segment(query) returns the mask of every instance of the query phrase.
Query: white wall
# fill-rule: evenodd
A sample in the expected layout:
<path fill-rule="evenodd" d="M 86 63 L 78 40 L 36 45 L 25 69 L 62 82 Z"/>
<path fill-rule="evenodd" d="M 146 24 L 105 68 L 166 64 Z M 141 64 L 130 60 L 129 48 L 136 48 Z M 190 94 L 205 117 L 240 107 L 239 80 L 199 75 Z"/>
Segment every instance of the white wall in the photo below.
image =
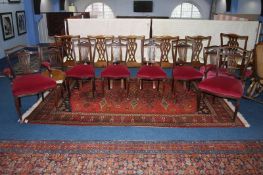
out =
<path fill-rule="evenodd" d="M 24 8 L 23 0 L 20 2 L 22 3 L 14 3 L 10 4 L 9 5 L 8 0 L 3 0 L 1 1 L 0 2 L 0 12 L 3 13 L 8 12 L 12 12 L 13 22 L 15 37 L 8 40 L 3 41 L 2 28 L 1 26 L 0 29 L 0 59 L 4 57 L 5 56 L 4 51 L 4 50 L 8 48 L 13 47 L 19 44 L 26 44 L 27 42 L 27 34 L 24 34 L 19 36 L 17 31 L 16 16 L 16 11 L 20 11 L 25 9 Z M 1 3 L 2 2 L 4 3 Z"/>
<path fill-rule="evenodd" d="M 41 0 L 40 9 L 41 12 L 52 12 L 56 10 L 55 7 L 52 6 L 53 2 L 52 4 L 52 1 L 48 0 Z"/>
<path fill-rule="evenodd" d="M 260 14 L 261 12 L 261 0 L 239 0 L 238 3 L 238 13 L 243 14 Z"/>
<path fill-rule="evenodd" d="M 260 14 L 261 12 L 261 0 L 238 0 L 237 14 Z M 216 13 L 225 13 L 226 9 L 226 0 L 217 0 L 216 9 Z"/>
<path fill-rule="evenodd" d="M 217 0 L 216 7 L 216 13 L 225 13 L 226 11 L 226 0 Z"/>
<path fill-rule="evenodd" d="M 151 13 L 137 13 L 133 12 L 133 0 L 74 0 L 76 1 L 71 0 L 70 2 L 74 2 L 75 5 L 77 9 L 77 11 L 81 12 L 85 11 L 86 7 L 91 4 L 95 2 L 102 2 L 108 5 L 113 11 L 115 16 L 163 16 L 170 17 L 171 14 L 173 9 L 179 4 L 183 2 L 185 2 L 185 0 L 176 0 L 178 1 L 172 0 L 153 0 L 153 12 Z M 209 18 L 210 8 L 210 0 L 201 0 L 195 1 L 197 0 L 187 0 L 187 2 L 190 2 L 194 4 L 199 8 L 200 8 L 201 14 L 203 19 L 207 19 Z"/>

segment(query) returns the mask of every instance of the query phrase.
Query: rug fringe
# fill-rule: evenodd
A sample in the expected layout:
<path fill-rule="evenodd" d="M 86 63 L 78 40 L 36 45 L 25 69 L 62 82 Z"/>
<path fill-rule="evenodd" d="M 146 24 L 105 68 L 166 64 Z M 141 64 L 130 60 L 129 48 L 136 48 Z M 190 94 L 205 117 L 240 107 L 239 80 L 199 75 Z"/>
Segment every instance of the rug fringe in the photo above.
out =
<path fill-rule="evenodd" d="M 237 114 L 237 116 L 244 125 L 245 127 L 249 128 L 250 126 L 250 125 L 245 118 L 239 111 Z M 224 99 L 224 100 L 231 109 L 232 110 L 234 111 L 235 109 L 234 105 L 226 99 Z"/>

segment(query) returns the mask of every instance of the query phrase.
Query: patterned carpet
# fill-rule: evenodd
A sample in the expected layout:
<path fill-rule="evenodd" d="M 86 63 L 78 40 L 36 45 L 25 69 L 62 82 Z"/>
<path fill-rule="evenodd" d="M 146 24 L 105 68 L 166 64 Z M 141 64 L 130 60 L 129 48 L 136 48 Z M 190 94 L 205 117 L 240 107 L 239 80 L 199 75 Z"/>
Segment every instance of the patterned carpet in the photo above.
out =
<path fill-rule="evenodd" d="M 103 97 L 100 82 L 97 82 L 96 95 L 94 99 L 92 96 L 90 83 L 87 82 L 79 89 L 77 85 L 73 88 L 70 99 L 66 96 L 58 109 L 54 107 L 54 94 L 49 95 L 49 97 L 37 107 L 27 119 L 28 123 L 52 124 L 75 125 L 111 126 L 143 126 L 166 127 L 245 127 L 239 117 L 234 123 L 232 120 L 233 112 L 228 105 L 223 99 L 218 99 L 213 102 L 212 98 L 207 95 L 201 103 L 201 110 L 197 112 L 196 96 L 195 92 L 186 90 L 181 83 L 177 83 L 175 96 L 171 95 L 170 85 L 167 83 L 165 87 L 165 92 L 162 96 L 157 90 L 152 88 L 152 84 L 148 82 L 144 86 L 143 90 L 138 90 L 138 86 L 134 81 L 130 85 L 130 89 L 129 96 L 127 97 L 124 89 L 121 90 L 120 83 L 113 84 L 113 89 L 106 91 Z"/>
<path fill-rule="evenodd" d="M 64 141 L 0 141 L 0 174 L 185 174 L 189 175 L 206 174 L 204 175 L 217 174 L 233 174 L 246 175 L 263 174 L 263 141 L 199 141 L 191 142 L 181 141 L 157 142 L 123 141 L 82 141 L 78 142 Z"/>

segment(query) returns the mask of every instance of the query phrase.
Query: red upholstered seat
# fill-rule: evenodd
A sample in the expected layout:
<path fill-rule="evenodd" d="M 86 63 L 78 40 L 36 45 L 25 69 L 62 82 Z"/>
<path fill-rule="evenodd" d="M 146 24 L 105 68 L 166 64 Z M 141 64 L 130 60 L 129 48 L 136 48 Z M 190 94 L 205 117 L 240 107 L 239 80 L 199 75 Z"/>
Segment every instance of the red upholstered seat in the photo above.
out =
<path fill-rule="evenodd" d="M 200 72 L 204 75 L 206 72 L 216 70 L 216 68 L 217 70 L 216 65 L 210 64 L 206 64 L 208 65 L 204 65 L 200 67 Z"/>
<path fill-rule="evenodd" d="M 12 89 L 14 96 L 20 97 L 18 96 L 24 96 L 32 94 L 32 95 L 35 94 L 46 91 L 47 90 L 52 89 L 56 87 L 56 81 L 51 78 L 43 76 L 44 75 L 38 74 L 29 74 L 27 75 L 19 76 L 14 79 Z"/>
<path fill-rule="evenodd" d="M 143 65 L 145 66 L 142 66 L 139 70 L 137 74 L 137 77 L 141 79 L 153 79 L 151 80 L 158 79 L 165 79 L 167 76 L 164 70 L 159 66 Z"/>
<path fill-rule="evenodd" d="M 233 98 L 237 99 L 242 97 L 243 93 L 243 86 L 241 81 L 233 77 L 221 76 L 220 76 L 204 80 L 198 84 L 198 88 L 202 91 L 215 94 L 218 96 L 224 97 Z"/>
<path fill-rule="evenodd" d="M 80 64 L 82 65 L 77 65 L 70 69 L 71 70 L 66 71 L 66 77 L 71 78 L 75 78 L 82 79 L 95 77 L 95 73 L 94 68 L 92 65 L 88 65 Z"/>
<path fill-rule="evenodd" d="M 194 68 L 190 66 L 176 66 L 173 70 L 173 78 L 179 80 L 193 80 L 200 79 L 204 76 L 203 75 L 202 73 L 198 71 Z"/>
<path fill-rule="evenodd" d="M 130 72 L 127 67 L 127 66 L 119 64 L 115 64 L 117 65 L 110 65 L 104 69 L 101 73 L 101 77 L 106 78 L 125 78 L 130 76 Z"/>
<path fill-rule="evenodd" d="M 245 72 L 245 76 L 244 74 L 245 78 L 248 78 L 252 76 L 253 72 L 252 70 L 246 70 Z"/>
<path fill-rule="evenodd" d="M 44 68 L 50 69 L 51 65 L 50 62 L 46 61 L 43 61 L 41 64 L 41 66 L 46 67 Z"/>
<path fill-rule="evenodd" d="M 243 73 L 246 71 L 252 57 L 253 56 L 252 51 L 248 51 L 239 47 L 235 46 L 225 46 L 221 47 L 207 47 L 204 52 L 207 58 L 209 55 L 211 59 L 215 59 L 212 61 L 219 64 L 214 65 L 216 66 L 205 67 L 210 69 L 209 74 L 206 75 L 204 80 L 199 83 L 198 86 L 200 92 L 198 96 L 198 110 L 200 106 L 202 96 L 201 93 L 207 93 L 216 97 L 226 98 L 228 99 L 235 100 L 235 108 L 232 120 L 235 121 L 240 105 L 240 101 L 243 95 L 245 83 L 245 77 L 246 73 Z M 240 65 L 237 64 L 240 59 L 242 64 Z"/>
<path fill-rule="evenodd" d="M 225 68 L 218 68 L 214 65 L 209 64 L 201 67 L 200 66 L 200 71 L 204 76 L 206 73 L 206 77 L 207 79 L 212 78 L 216 76 L 216 72 L 218 71 L 218 75 L 221 76 L 229 76 L 228 72 L 227 74 L 227 69 Z"/>

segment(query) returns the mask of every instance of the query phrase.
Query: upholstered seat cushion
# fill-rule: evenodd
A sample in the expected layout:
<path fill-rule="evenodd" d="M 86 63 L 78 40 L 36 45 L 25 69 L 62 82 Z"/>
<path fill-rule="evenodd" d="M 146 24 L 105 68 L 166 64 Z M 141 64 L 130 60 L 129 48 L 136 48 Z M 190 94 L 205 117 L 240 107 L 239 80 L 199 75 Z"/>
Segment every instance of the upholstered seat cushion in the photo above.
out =
<path fill-rule="evenodd" d="M 205 92 L 214 94 L 218 96 L 232 98 L 238 99 L 242 97 L 243 93 L 243 86 L 241 81 L 240 80 L 233 77 L 227 76 L 217 76 L 219 77 L 215 77 L 208 79 L 206 79 L 199 83 L 198 86 L 198 87 L 200 90 Z"/>
<path fill-rule="evenodd" d="M 203 75 L 202 73 L 198 71 L 194 68 L 190 66 L 176 66 L 173 70 L 173 77 L 174 79 L 183 80 L 191 80 L 202 79 Z"/>
<path fill-rule="evenodd" d="M 216 66 L 212 65 L 208 65 L 200 67 L 200 71 L 203 75 L 204 74 L 206 73 L 206 77 L 207 79 L 212 78 L 216 76 L 218 70 L 218 76 L 234 76 L 232 75 L 231 75 L 228 73 L 226 68 L 220 68 L 217 70 L 216 71 Z"/>
<path fill-rule="evenodd" d="M 92 65 L 88 65 L 80 64 L 82 65 L 77 65 L 71 68 L 70 70 L 66 71 L 66 77 L 75 78 L 82 79 L 95 77 L 95 73 L 94 68 Z"/>
<path fill-rule="evenodd" d="M 35 94 L 46 91 L 47 90 L 52 89 L 56 87 L 56 81 L 51 78 L 43 76 L 44 75 L 38 74 L 29 74 L 27 75 L 16 77 L 13 81 L 12 87 L 13 95 L 18 97 L 20 96 L 24 96 L 32 94 L 32 95 Z"/>
<path fill-rule="evenodd" d="M 245 78 L 248 78 L 252 76 L 253 72 L 252 70 L 246 70 L 245 73 Z"/>
<path fill-rule="evenodd" d="M 144 65 L 146 66 L 142 66 L 139 70 L 137 74 L 138 79 L 139 78 L 146 79 L 163 79 L 167 77 L 167 76 L 164 70 L 159 66 L 152 66 Z"/>
<path fill-rule="evenodd" d="M 130 76 L 130 72 L 127 67 L 127 66 L 119 64 L 115 64 L 117 65 L 110 65 L 104 69 L 101 73 L 101 77 L 112 78 L 119 78 L 128 77 Z"/>
<path fill-rule="evenodd" d="M 43 61 L 41 64 L 41 66 L 46 67 L 44 68 L 50 69 L 51 65 L 50 62 L 46 61 Z"/>

